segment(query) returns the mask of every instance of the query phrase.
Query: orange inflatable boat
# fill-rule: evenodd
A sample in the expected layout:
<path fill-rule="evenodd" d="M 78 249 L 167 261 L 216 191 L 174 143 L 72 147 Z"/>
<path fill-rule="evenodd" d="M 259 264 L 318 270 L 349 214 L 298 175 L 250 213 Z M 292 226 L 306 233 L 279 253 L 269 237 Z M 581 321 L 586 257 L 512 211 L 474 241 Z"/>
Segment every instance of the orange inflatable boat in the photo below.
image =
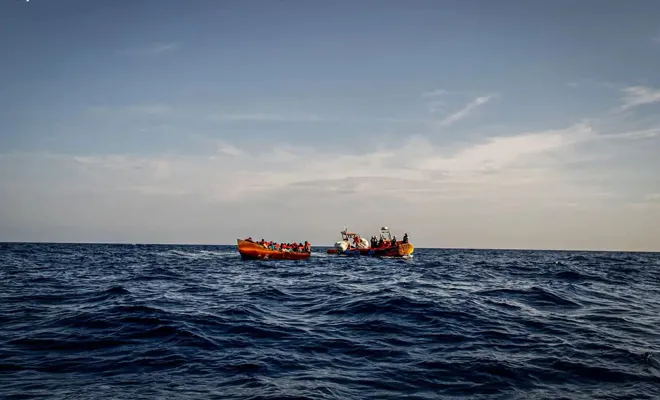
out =
<path fill-rule="evenodd" d="M 262 246 L 257 243 L 240 239 L 237 239 L 238 251 L 243 259 L 279 260 L 306 260 L 310 258 L 311 252 L 301 252 L 282 250 L 272 250 Z"/>

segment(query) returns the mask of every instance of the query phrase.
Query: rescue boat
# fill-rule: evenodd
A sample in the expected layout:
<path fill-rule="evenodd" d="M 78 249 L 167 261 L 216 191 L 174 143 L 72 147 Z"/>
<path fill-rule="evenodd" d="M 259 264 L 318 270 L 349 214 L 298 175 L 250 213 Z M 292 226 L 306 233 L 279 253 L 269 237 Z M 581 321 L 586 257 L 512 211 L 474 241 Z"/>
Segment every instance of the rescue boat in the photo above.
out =
<path fill-rule="evenodd" d="M 369 240 L 363 238 L 358 234 L 354 232 L 349 232 L 346 228 L 341 232 L 342 240 L 335 243 L 334 247 L 327 250 L 327 254 L 333 254 L 351 256 L 393 257 L 400 258 L 404 258 L 412 257 L 414 250 L 414 244 L 401 240 L 396 241 L 394 240 L 388 227 L 381 227 L 377 246 L 372 246 Z"/>
<path fill-rule="evenodd" d="M 237 239 L 238 251 L 243 259 L 277 260 L 306 260 L 310 258 L 310 252 L 299 252 L 275 250 L 268 249 L 257 243 L 240 239 Z"/>

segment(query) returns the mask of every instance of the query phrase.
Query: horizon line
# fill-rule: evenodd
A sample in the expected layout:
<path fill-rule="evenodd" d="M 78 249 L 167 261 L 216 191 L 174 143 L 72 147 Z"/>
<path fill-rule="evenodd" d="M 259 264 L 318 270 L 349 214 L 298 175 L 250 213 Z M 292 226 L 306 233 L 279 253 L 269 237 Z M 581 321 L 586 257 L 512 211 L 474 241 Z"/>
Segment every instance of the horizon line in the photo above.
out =
<path fill-rule="evenodd" d="M 621 253 L 660 253 L 660 250 L 627 250 L 605 249 L 572 249 L 550 248 L 532 248 L 496 247 L 491 248 L 485 247 L 443 247 L 415 246 L 415 250 L 421 249 L 442 250 L 473 250 L 486 251 L 490 250 L 501 251 L 542 251 L 565 252 L 598 252 Z M 226 246 L 237 247 L 237 244 L 207 243 L 176 243 L 154 242 L 114 242 L 106 241 L 92 242 L 42 241 L 14 241 L 0 240 L 0 245 L 7 244 L 48 244 L 71 245 L 116 245 L 139 246 Z M 311 247 L 332 248 L 334 245 L 317 245 Z"/>

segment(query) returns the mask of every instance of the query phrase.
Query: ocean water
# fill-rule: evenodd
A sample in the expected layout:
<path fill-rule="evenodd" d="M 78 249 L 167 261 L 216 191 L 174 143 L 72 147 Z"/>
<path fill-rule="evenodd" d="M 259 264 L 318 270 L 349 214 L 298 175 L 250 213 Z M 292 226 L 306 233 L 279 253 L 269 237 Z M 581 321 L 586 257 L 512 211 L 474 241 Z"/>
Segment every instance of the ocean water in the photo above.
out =
<path fill-rule="evenodd" d="M 0 399 L 424 399 L 447 398 L 478 399 L 659 399 L 660 387 L 660 254 L 585 252 L 453 250 L 417 249 L 412 260 L 331 257 L 318 247 L 309 261 L 241 261 L 234 246 L 0 244 Z"/>

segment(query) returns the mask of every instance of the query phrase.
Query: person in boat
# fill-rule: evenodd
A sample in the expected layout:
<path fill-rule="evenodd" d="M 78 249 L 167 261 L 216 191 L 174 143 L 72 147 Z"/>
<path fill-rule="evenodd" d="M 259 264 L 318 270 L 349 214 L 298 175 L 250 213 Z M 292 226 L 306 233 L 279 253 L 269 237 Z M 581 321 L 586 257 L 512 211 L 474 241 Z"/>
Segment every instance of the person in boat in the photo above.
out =
<path fill-rule="evenodd" d="M 378 247 L 383 247 L 384 243 L 384 239 L 382 235 L 381 236 L 378 242 Z"/>
<path fill-rule="evenodd" d="M 405 233 L 403 239 L 403 243 L 406 244 L 409 242 L 409 238 L 407 233 Z"/>
<path fill-rule="evenodd" d="M 396 236 L 393 236 L 392 241 L 391 243 L 392 247 L 396 247 L 397 243 Z"/>
<path fill-rule="evenodd" d="M 294 242 L 292 243 L 277 243 L 273 241 L 266 241 L 264 238 L 257 242 L 253 241 L 251 237 L 245 240 L 259 245 L 266 249 L 274 251 L 295 252 L 299 253 L 306 252 L 311 253 L 311 245 L 307 240 L 303 243 Z"/>

